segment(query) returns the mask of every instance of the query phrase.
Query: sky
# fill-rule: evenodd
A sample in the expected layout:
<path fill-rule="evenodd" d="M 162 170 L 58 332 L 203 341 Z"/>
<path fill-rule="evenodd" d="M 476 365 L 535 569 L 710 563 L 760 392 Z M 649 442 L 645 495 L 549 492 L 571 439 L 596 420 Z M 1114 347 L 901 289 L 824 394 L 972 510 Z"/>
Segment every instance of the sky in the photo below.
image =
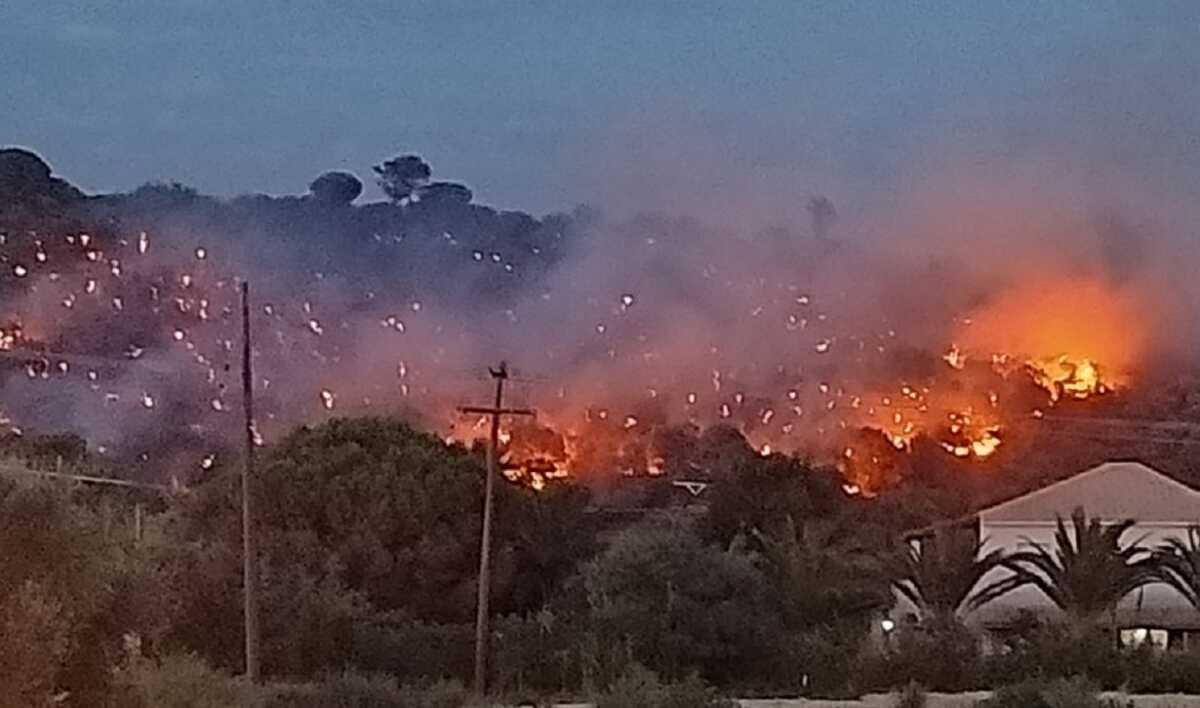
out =
<path fill-rule="evenodd" d="M 67 178 L 88 191 L 128 190 L 149 180 L 178 180 L 212 194 L 299 193 L 325 169 L 346 169 L 369 181 L 370 166 L 399 153 L 418 153 L 432 164 L 437 177 L 466 182 L 483 203 L 544 213 L 588 203 L 635 208 L 685 209 L 738 196 L 756 209 L 786 218 L 804 194 L 825 193 L 862 210 L 946 165 L 1060 156 L 1071 170 L 1117 171 L 1170 186 L 1199 175 L 1200 6 L 1190 2 L 817 2 L 658 2 L 654 1 L 466 2 L 211 0 L 92 2 L 4 0 L 0 4 L 0 143 L 33 147 Z"/>

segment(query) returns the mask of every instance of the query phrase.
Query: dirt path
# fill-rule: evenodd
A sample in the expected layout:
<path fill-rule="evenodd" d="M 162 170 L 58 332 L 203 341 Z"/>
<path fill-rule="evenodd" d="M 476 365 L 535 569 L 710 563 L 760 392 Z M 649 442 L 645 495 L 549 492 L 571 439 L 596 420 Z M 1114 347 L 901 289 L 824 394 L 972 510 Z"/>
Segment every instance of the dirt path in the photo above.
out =
<path fill-rule="evenodd" d="M 895 703 L 895 696 L 890 694 L 870 694 L 856 700 L 819 700 L 797 699 L 745 700 L 739 701 L 744 708 L 891 708 Z M 1115 693 L 1104 693 L 1101 697 L 1117 699 L 1121 704 L 1131 700 L 1136 708 L 1200 708 L 1200 696 L 1179 694 L 1147 695 L 1131 696 Z M 971 708 L 979 701 L 990 696 L 987 692 L 953 694 L 928 694 L 926 708 Z M 590 704 L 563 704 L 555 708 L 592 708 Z"/>

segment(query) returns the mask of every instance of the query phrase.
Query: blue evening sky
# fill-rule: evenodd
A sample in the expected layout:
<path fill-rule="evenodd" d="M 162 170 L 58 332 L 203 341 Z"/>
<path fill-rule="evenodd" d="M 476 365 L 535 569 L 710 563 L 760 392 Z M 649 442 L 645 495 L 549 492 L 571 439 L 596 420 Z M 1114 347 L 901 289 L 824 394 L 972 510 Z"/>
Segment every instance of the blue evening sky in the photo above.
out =
<path fill-rule="evenodd" d="M 792 183 L 797 191 L 865 192 L 890 190 L 932 146 L 966 146 L 977 157 L 1054 149 L 1143 170 L 1194 173 L 1200 60 L 1200 2 L 1034 2 L 668 2 L 642 1 L 452 2 L 269 0 L 114 0 L 108 1 L 0 0 L 0 143 L 34 147 L 68 178 L 87 190 L 126 190 L 151 179 L 176 179 L 213 193 L 299 193 L 323 169 L 347 169 L 369 179 L 369 165 L 401 152 L 419 152 L 441 177 L 465 181 L 483 202 L 541 212 L 614 197 L 612 184 L 675 179 L 737 190 L 739 174 Z"/>

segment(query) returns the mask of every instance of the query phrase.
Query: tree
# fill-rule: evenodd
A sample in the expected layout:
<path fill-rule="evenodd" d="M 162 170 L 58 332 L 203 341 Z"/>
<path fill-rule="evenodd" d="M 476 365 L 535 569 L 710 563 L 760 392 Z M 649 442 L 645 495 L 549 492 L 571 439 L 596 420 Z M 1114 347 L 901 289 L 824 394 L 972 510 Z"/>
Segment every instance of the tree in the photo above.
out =
<path fill-rule="evenodd" d="M 823 239 L 827 237 L 829 229 L 837 218 L 837 213 L 833 203 L 830 199 L 822 195 L 815 195 L 808 200 L 807 207 L 811 219 L 814 236 L 819 239 Z"/>
<path fill-rule="evenodd" d="M 135 212 L 139 211 L 154 214 L 204 208 L 212 208 L 218 206 L 212 197 L 203 195 L 195 188 L 176 181 L 168 182 L 149 182 L 139 186 L 126 196 L 126 207 Z"/>
<path fill-rule="evenodd" d="M 575 571 L 582 560 L 593 557 L 596 549 L 595 515 L 586 513 L 591 496 L 586 487 L 554 480 L 540 492 L 527 488 L 509 489 L 513 493 L 507 496 L 512 502 L 504 507 L 505 517 L 499 520 L 512 540 L 515 567 L 510 602 L 501 603 L 501 608 L 517 611 L 527 611 L 543 607 L 552 599 L 564 580 Z"/>
<path fill-rule="evenodd" d="M 1057 519 L 1053 550 L 1042 543 L 1031 542 L 1032 550 L 1011 552 L 1002 562 L 1012 573 L 1011 577 L 999 580 L 984 592 L 1000 593 L 1023 586 L 1034 586 L 1079 625 L 1091 624 L 1113 609 L 1122 598 L 1134 591 L 1159 579 L 1158 560 L 1137 542 L 1127 544 L 1121 540 L 1135 523 L 1132 519 L 1108 524 L 1097 518 L 1091 518 L 1080 508 L 1073 511 L 1069 528 L 1062 517 Z"/>
<path fill-rule="evenodd" d="M 62 179 L 52 176 L 52 169 L 41 157 L 30 151 L 17 148 L 0 149 L 0 201 L 11 201 L 36 205 L 60 204 L 79 200 L 83 198 L 83 193 Z"/>
<path fill-rule="evenodd" d="M 333 171 L 322 174 L 308 186 L 315 201 L 331 205 L 347 205 L 354 201 L 361 193 L 363 189 L 362 181 L 350 173 Z"/>
<path fill-rule="evenodd" d="M 443 621 L 468 619 L 473 611 L 482 493 L 482 465 L 463 448 L 446 446 L 438 437 L 417 431 L 403 422 L 379 418 L 337 419 L 315 428 L 299 427 L 274 448 L 259 472 L 259 515 L 265 534 L 308 533 L 319 552 L 339 562 L 344 583 L 365 593 L 368 600 L 382 610 L 404 610 L 422 618 Z M 511 568 L 500 562 L 497 566 L 497 590 L 503 594 Z M 495 550 L 498 560 L 511 556 L 502 539 Z"/>
<path fill-rule="evenodd" d="M 309 677 L 342 666 L 352 651 L 354 626 L 367 617 L 368 608 L 360 594 L 344 586 L 339 565 L 309 534 L 259 529 L 260 618 L 263 672 L 273 676 Z M 227 671 L 241 672 L 243 664 L 242 587 L 242 555 L 233 506 L 238 498 L 231 495 L 222 499 L 229 503 L 229 512 L 204 501 L 194 507 L 189 503 L 179 510 L 182 523 L 171 528 L 161 558 L 170 571 L 163 592 L 171 598 L 173 609 L 162 649 L 200 655 L 208 662 Z M 213 513 L 215 522 L 199 533 L 188 517 L 198 513 Z"/>
<path fill-rule="evenodd" d="M 811 629 L 820 625 L 832 625 L 846 619 L 864 618 L 869 611 L 889 605 L 888 586 L 877 559 L 858 539 L 832 521 L 820 520 L 797 525 L 789 518 L 783 528 L 774 534 L 766 534 L 755 530 L 753 534 L 760 547 L 765 572 L 775 588 L 775 595 L 782 604 L 785 622 L 792 629 Z"/>
<path fill-rule="evenodd" d="M 759 549 L 756 558 L 768 584 L 768 593 L 779 613 L 780 621 L 773 638 L 772 667 L 768 675 L 773 684 L 793 690 L 803 690 L 796 667 L 803 667 L 810 680 L 809 689 L 834 692 L 847 682 L 852 659 L 860 652 L 874 610 L 889 607 L 891 599 L 886 578 L 876 556 L 855 533 L 831 519 L 810 519 L 798 524 L 789 519 L 768 533 L 754 529 L 746 539 Z"/>
<path fill-rule="evenodd" d="M 1005 559 L 1003 550 L 998 549 L 983 553 L 985 541 L 972 534 L 950 531 L 943 531 L 918 544 L 909 545 L 899 558 L 899 564 L 892 586 L 919 610 L 925 619 L 934 621 L 951 620 L 964 608 L 975 609 L 1010 589 L 1008 585 L 998 586 L 991 584 L 985 588 L 976 588 L 988 572 L 1001 566 Z"/>
<path fill-rule="evenodd" d="M 379 185 L 384 192 L 393 202 L 400 203 L 410 198 L 416 190 L 428 183 L 431 175 L 431 169 L 429 165 L 416 155 L 403 155 L 373 167 Z"/>
<path fill-rule="evenodd" d="M 739 535 L 755 531 L 782 537 L 795 530 L 795 524 L 802 526 L 811 519 L 832 517 L 845 508 L 847 501 L 836 472 L 826 468 L 815 468 L 798 458 L 776 455 L 764 458 L 748 448 L 735 445 L 718 447 L 714 451 L 730 456 L 733 468 L 710 490 L 711 501 L 705 520 L 705 532 L 707 537 L 726 544 Z M 711 440 L 706 436 L 701 439 L 702 447 Z"/>
<path fill-rule="evenodd" d="M 471 190 L 463 184 L 448 182 L 433 182 L 419 189 L 418 195 L 422 203 L 437 204 L 456 204 L 461 205 L 470 203 L 473 197 Z"/>
<path fill-rule="evenodd" d="M 332 572 L 342 586 L 359 593 L 376 609 L 436 622 L 464 622 L 473 618 L 485 468 L 479 455 L 393 418 L 334 419 L 319 426 L 297 428 L 269 451 L 257 472 L 257 510 L 264 553 L 276 556 L 279 563 L 303 561 L 317 576 Z M 552 489 L 542 494 L 506 482 L 498 487 L 494 537 L 493 604 L 497 612 L 526 610 L 550 591 L 543 584 L 572 571 L 573 555 L 591 546 L 591 523 L 581 512 L 587 497 L 577 490 Z M 239 541 L 237 479 L 231 474 L 201 486 L 184 512 L 186 539 L 219 539 L 235 556 Z M 303 553 L 285 549 L 286 544 L 303 544 Z M 517 577 L 526 585 L 516 593 Z"/>
<path fill-rule="evenodd" d="M 770 643 L 767 639 L 778 623 L 764 591 L 764 579 L 747 553 L 704 545 L 697 535 L 678 525 L 644 525 L 623 530 L 604 553 L 584 566 L 580 579 L 586 608 L 585 622 L 593 657 L 606 657 L 594 670 L 609 680 L 629 658 L 674 679 L 696 670 L 710 680 L 718 681 L 747 676 L 766 661 Z"/>
<path fill-rule="evenodd" d="M 1186 540 L 1174 537 L 1168 539 L 1155 550 L 1155 557 L 1159 564 L 1160 579 L 1181 594 L 1194 607 L 1200 610 L 1200 526 L 1188 526 Z"/>
<path fill-rule="evenodd" d="M 137 553 L 122 542 L 130 536 L 113 534 L 89 508 L 73 501 L 70 487 L 46 482 L 29 483 L 0 477 L 0 603 L 0 637 L 23 642 L 22 647 L 4 646 L 0 656 L 12 649 L 17 672 L 41 691 L 50 684 L 55 692 L 68 692 L 72 706 L 102 705 L 111 687 L 111 670 L 123 651 L 123 636 L 153 636 L 156 630 L 145 623 L 157 599 L 157 579 L 145 575 L 145 587 L 135 593 L 125 582 L 136 577 Z M 12 669 L 6 664 L 0 674 Z M 5 679 L 0 685 L 13 686 Z"/>
<path fill-rule="evenodd" d="M 3 646 L 0 656 L 0 708 L 24 708 L 37 705 L 49 705 L 51 697 L 58 685 L 59 675 L 67 656 L 70 641 L 68 621 L 60 603 L 49 597 L 39 584 L 30 580 L 6 597 L 0 597 L 0 636 Z"/>

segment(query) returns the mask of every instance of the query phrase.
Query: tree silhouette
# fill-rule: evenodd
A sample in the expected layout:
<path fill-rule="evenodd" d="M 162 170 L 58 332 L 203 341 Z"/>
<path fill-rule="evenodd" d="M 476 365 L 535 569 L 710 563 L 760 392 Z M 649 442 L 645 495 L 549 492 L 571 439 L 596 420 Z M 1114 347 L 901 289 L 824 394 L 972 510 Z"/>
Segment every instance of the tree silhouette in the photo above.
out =
<path fill-rule="evenodd" d="M 83 199 L 83 193 L 62 179 L 53 176 L 50 166 L 36 154 L 27 150 L 16 148 L 0 149 L 0 201 L 12 201 L 33 204 L 64 203 Z"/>
<path fill-rule="evenodd" d="M 314 199 L 320 202 L 333 205 L 348 205 L 361 194 L 363 187 L 362 182 L 356 177 L 350 173 L 333 171 L 324 173 L 314 180 L 309 186 L 310 191 Z"/>
<path fill-rule="evenodd" d="M 377 182 L 386 195 L 394 202 L 399 203 L 408 199 L 419 189 L 429 182 L 431 174 L 431 167 L 417 155 L 402 155 L 372 168 L 377 175 Z"/>
<path fill-rule="evenodd" d="M 990 571 L 1000 566 L 1004 560 L 1004 552 L 999 549 L 983 553 L 984 540 L 964 534 L 945 531 L 922 543 L 910 545 L 900 558 L 899 568 L 893 580 L 893 587 L 904 597 L 914 604 L 926 619 L 952 619 L 960 610 L 976 608 L 1010 589 L 1009 584 L 1001 585 L 994 584 L 974 591 L 981 579 Z"/>
<path fill-rule="evenodd" d="M 462 184 L 450 182 L 434 182 L 422 188 L 417 192 L 421 202 L 437 204 L 468 204 L 473 197 L 471 190 Z"/>
<path fill-rule="evenodd" d="M 837 213 L 833 203 L 830 199 L 822 195 L 817 195 L 810 198 L 806 207 L 810 215 L 813 231 L 816 238 L 823 239 L 827 237 L 829 229 L 837 218 Z"/>
<path fill-rule="evenodd" d="M 1193 525 L 1188 528 L 1186 540 L 1179 538 L 1170 538 L 1156 549 L 1154 555 L 1159 564 L 1158 570 L 1162 581 L 1180 593 L 1194 607 L 1200 610 L 1200 526 Z"/>
<path fill-rule="evenodd" d="M 774 582 L 785 620 L 790 627 L 803 629 L 834 622 L 851 617 L 860 617 L 870 610 L 886 607 L 890 601 L 887 590 L 887 582 L 877 558 L 857 538 L 832 521 L 820 520 L 797 524 L 789 516 L 782 528 L 770 535 L 754 529 L 752 535 L 759 545 L 767 576 Z"/>

